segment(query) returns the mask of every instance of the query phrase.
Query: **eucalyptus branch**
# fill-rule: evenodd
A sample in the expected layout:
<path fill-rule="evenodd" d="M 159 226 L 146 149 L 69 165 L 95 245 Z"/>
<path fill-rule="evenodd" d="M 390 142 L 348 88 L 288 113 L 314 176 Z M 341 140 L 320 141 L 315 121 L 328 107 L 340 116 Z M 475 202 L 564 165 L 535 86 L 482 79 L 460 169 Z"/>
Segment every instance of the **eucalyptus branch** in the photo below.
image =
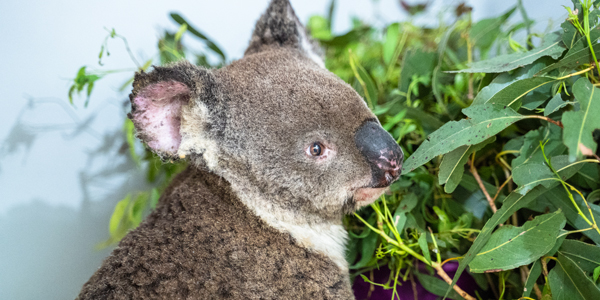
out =
<path fill-rule="evenodd" d="M 437 274 L 447 283 L 452 286 L 452 278 L 449 277 L 447 273 L 443 270 L 442 266 L 438 263 L 433 263 L 432 267 L 436 270 Z M 462 297 L 467 300 L 475 300 L 477 299 L 473 297 L 463 290 L 456 284 L 454 286 L 453 284 L 453 289 Z"/>
<path fill-rule="evenodd" d="M 552 172 L 556 175 L 557 179 L 562 185 L 566 191 L 572 203 L 578 212 L 579 215 L 584 219 L 586 223 L 594 228 L 600 235 L 600 230 L 596 222 L 592 211 L 590 207 L 582 193 L 578 191 L 575 187 L 567 183 L 561 178 L 559 174 L 552 165 L 550 161 L 546 156 L 544 148 L 545 144 L 540 141 L 540 148 L 545 161 Z M 567 187 L 567 186 L 576 191 L 582 198 L 587 207 L 591 217 L 592 221 L 589 220 L 583 213 L 574 199 L 572 194 Z"/>
<path fill-rule="evenodd" d="M 470 166 L 470 170 L 476 180 L 478 184 L 485 196 L 494 214 L 497 210 L 496 204 L 495 206 L 494 200 L 489 194 L 485 187 L 484 183 L 479 175 L 474 163 L 475 153 L 473 153 L 473 157 L 471 161 L 469 161 Z"/>

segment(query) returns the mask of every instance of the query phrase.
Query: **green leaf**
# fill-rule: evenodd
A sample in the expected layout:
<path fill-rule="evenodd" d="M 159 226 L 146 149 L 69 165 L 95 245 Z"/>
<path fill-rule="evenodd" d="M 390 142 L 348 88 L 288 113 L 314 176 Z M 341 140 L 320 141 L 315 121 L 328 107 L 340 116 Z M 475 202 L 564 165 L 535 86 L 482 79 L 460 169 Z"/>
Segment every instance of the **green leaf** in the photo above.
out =
<path fill-rule="evenodd" d="M 511 82 L 492 96 L 488 98 L 484 96 L 476 97 L 473 102 L 473 105 L 477 105 L 489 103 L 511 107 L 518 110 L 518 100 L 519 100 L 531 92 L 549 83 L 556 81 L 556 79 L 549 77 L 534 77 L 532 78 L 528 78 Z M 486 93 L 486 88 L 481 91 Z"/>
<path fill-rule="evenodd" d="M 117 230 L 119 229 L 119 225 L 124 216 L 125 216 L 126 210 L 131 199 L 131 195 L 128 194 L 125 198 L 119 201 L 115 207 L 115 208 L 109 222 L 109 233 L 113 236 L 117 235 Z"/>
<path fill-rule="evenodd" d="M 549 272 L 548 279 L 552 293 L 552 300 L 574 300 L 579 299 L 583 300 L 596 299 L 600 299 L 600 291 L 594 283 L 574 261 L 568 257 L 559 255 L 555 267 Z"/>
<path fill-rule="evenodd" d="M 540 260 L 536 260 L 531 267 L 531 268 L 524 286 L 522 297 L 529 297 L 531 293 L 531 292 L 534 288 L 534 285 L 541 274 L 542 269 Z"/>
<path fill-rule="evenodd" d="M 513 14 L 516 9 L 516 6 L 499 17 L 480 20 L 472 26 L 469 35 L 472 40 L 476 46 L 485 51 L 489 49 L 497 38 L 497 37 L 501 35 L 501 25 L 505 23 L 508 18 Z"/>
<path fill-rule="evenodd" d="M 427 132 L 432 132 L 438 129 L 445 124 L 437 118 L 432 115 L 427 113 L 422 110 L 410 107 L 401 107 L 406 110 L 406 119 L 412 119 L 419 123 L 423 128 Z"/>
<path fill-rule="evenodd" d="M 373 80 L 366 70 L 362 66 L 358 60 L 358 57 L 351 52 L 349 58 L 350 65 L 353 71 L 356 78 L 359 82 L 363 89 L 364 96 L 369 108 L 373 109 L 376 102 L 377 104 L 378 95 L 378 91 L 376 86 Z"/>
<path fill-rule="evenodd" d="M 593 62 L 593 57 L 589 48 L 578 49 L 574 47 L 568 51 L 562 59 L 555 63 L 539 71 L 536 75 L 540 76 L 541 75 L 546 74 L 553 70 L 560 68 L 570 69 L 568 70 L 576 69 L 580 66 L 585 64 L 589 64 Z M 600 54 L 600 44 L 593 44 L 593 50 L 597 58 Z"/>
<path fill-rule="evenodd" d="M 151 190 L 150 199 L 150 205 L 151 209 L 155 209 L 159 201 L 160 195 L 160 194 L 156 188 L 154 188 Z"/>
<path fill-rule="evenodd" d="M 135 131 L 135 127 L 132 121 L 128 118 L 126 118 L 125 121 L 124 126 L 124 130 L 129 151 L 130 156 L 137 166 L 140 166 L 141 162 L 141 157 L 137 154 L 135 145 L 136 145 Z"/>
<path fill-rule="evenodd" d="M 422 232 L 418 240 L 419 245 L 422 251 L 423 255 L 427 261 L 431 264 L 431 258 L 427 241 L 427 232 Z"/>
<path fill-rule="evenodd" d="M 426 51 L 422 49 L 413 49 L 406 52 L 402 62 L 399 83 L 399 90 L 402 92 L 407 93 L 412 80 L 415 75 L 420 76 L 428 75 L 432 73 L 437 59 L 437 53 Z"/>
<path fill-rule="evenodd" d="M 413 193 L 409 193 L 405 195 L 404 195 L 400 203 L 396 209 L 394 213 L 394 215 L 396 215 L 402 213 L 407 213 L 414 209 L 418 203 L 418 197 Z"/>
<path fill-rule="evenodd" d="M 496 137 L 494 136 L 476 145 L 468 145 L 462 146 L 444 155 L 444 156 L 440 165 L 439 177 L 438 181 L 440 185 L 445 184 L 444 189 L 446 193 L 452 193 L 462 180 L 462 176 L 464 172 L 464 166 L 472 153 L 480 150 L 488 144 L 495 141 Z"/>
<path fill-rule="evenodd" d="M 521 187 L 517 191 L 522 194 L 526 194 L 528 192 L 533 188 L 540 184 L 549 189 L 554 184 L 558 183 L 558 179 L 549 167 L 545 163 L 533 162 L 524 164 L 520 165 L 513 169 L 513 181 Z"/>
<path fill-rule="evenodd" d="M 526 222 L 522 227 L 516 227 L 509 225 L 503 226 L 493 233 L 483 249 L 479 252 L 469 265 L 471 272 L 477 273 L 490 272 L 495 272 L 513 269 L 531 263 L 550 251 L 555 243 L 560 231 L 564 226 L 567 221 L 560 210 L 553 213 L 538 216 L 534 220 Z"/>
<path fill-rule="evenodd" d="M 561 56 L 565 49 L 565 47 L 558 32 L 554 32 L 549 34 L 544 38 L 544 42 L 538 47 L 526 52 L 520 52 L 497 56 L 493 58 L 471 64 L 469 68 L 456 71 L 450 71 L 453 73 L 500 73 L 509 71 L 532 63 L 541 57 L 549 56 L 555 59 Z"/>
<path fill-rule="evenodd" d="M 320 44 L 325 46 L 338 48 L 342 48 L 346 47 L 349 43 L 355 42 L 365 35 L 367 32 L 371 30 L 368 26 L 360 26 L 362 27 L 355 28 L 342 35 L 336 36 L 330 39 L 319 39 Z"/>
<path fill-rule="evenodd" d="M 310 32 L 311 36 L 316 39 L 332 39 L 331 29 L 330 31 L 330 25 L 327 19 L 321 16 L 315 15 L 311 16 L 307 24 L 307 28 Z"/>
<path fill-rule="evenodd" d="M 572 162 L 583 157 L 582 150 L 582 146 L 589 148 L 592 152 L 596 152 L 597 145 L 593 137 L 593 131 L 600 128 L 600 89 L 594 87 L 587 78 L 580 78 L 573 86 L 573 93 L 580 106 L 580 111 L 570 111 L 563 114 L 562 120 L 564 127 L 563 142 L 569 149 L 569 160 Z"/>
<path fill-rule="evenodd" d="M 561 209 L 566 217 L 569 224 L 570 225 L 579 230 L 591 228 L 590 226 L 578 213 L 568 196 L 563 186 L 562 185 L 554 188 L 540 197 L 540 201 L 546 202 L 548 206 L 552 206 L 556 209 Z M 584 212 L 588 219 L 590 219 L 589 213 L 587 209 L 586 204 L 579 196 L 580 195 L 574 193 L 573 197 L 580 210 Z M 600 234 L 594 230 L 588 230 L 581 232 L 585 235 L 598 244 L 600 244 Z M 589 205 L 593 212 L 595 220 L 600 220 L 600 207 L 596 205 L 589 203 Z"/>
<path fill-rule="evenodd" d="M 574 262 L 583 270 L 586 272 L 592 272 L 600 266 L 600 247 L 579 241 L 575 240 L 565 240 L 563 244 L 560 248 L 558 252 L 560 254 L 570 258 Z"/>
<path fill-rule="evenodd" d="M 600 277 L 600 266 L 596 268 L 593 271 L 593 278 L 594 282 L 597 282 Z"/>
<path fill-rule="evenodd" d="M 560 127 L 550 124 L 547 126 L 543 126 L 536 130 L 531 130 L 524 135 L 523 145 L 520 149 L 518 157 L 513 160 L 511 164 L 513 168 L 515 168 L 522 164 L 530 162 L 537 162 L 541 163 L 545 162 L 540 146 L 540 142 L 545 143 L 545 152 L 547 157 L 550 157 L 562 154 L 566 148 L 562 142 L 561 131 Z"/>
<path fill-rule="evenodd" d="M 550 189 L 560 184 L 560 182 L 556 176 L 545 163 L 531 162 L 521 165 L 520 165 L 513 169 L 513 181 L 520 186 L 515 192 L 525 194 L 534 187 L 541 184 L 546 188 Z M 569 163 L 567 155 L 562 155 L 560 156 L 552 157 L 550 161 L 552 165 L 563 180 L 566 180 L 574 175 L 582 168 L 583 164 L 579 162 Z"/>
<path fill-rule="evenodd" d="M 438 296 L 443 296 L 450 287 L 446 282 L 441 279 L 434 276 L 429 275 L 418 272 L 414 272 L 420 284 L 429 292 L 434 294 Z M 450 288 L 450 292 L 447 297 L 454 299 L 464 299 L 459 296 L 457 292 Z"/>
<path fill-rule="evenodd" d="M 600 183 L 600 167 L 596 164 L 584 164 L 583 166 L 573 178 L 572 181 L 578 185 L 584 188 L 595 189 L 599 187 Z M 591 194 L 588 197 L 588 201 L 595 202 L 594 198 L 590 198 Z"/>
<path fill-rule="evenodd" d="M 356 264 L 349 267 L 351 269 L 359 269 L 363 267 L 367 266 L 372 259 L 376 249 L 377 248 L 378 234 L 373 231 L 370 231 L 370 234 L 365 238 L 361 240 L 361 258 Z"/>
<path fill-rule="evenodd" d="M 393 221 L 399 233 L 404 229 L 405 225 L 408 220 L 407 214 L 417 205 L 418 201 L 417 197 L 414 193 L 410 193 L 403 196 L 402 200 L 396 209 L 393 216 Z"/>
<path fill-rule="evenodd" d="M 331 0 L 328 9 L 327 19 L 328 23 L 328 27 L 331 32 L 333 22 L 335 9 L 336 5 L 336 0 Z"/>
<path fill-rule="evenodd" d="M 176 13 L 171 13 L 170 15 L 173 20 L 180 25 L 186 25 L 188 31 L 192 34 L 205 42 L 207 47 L 212 50 L 221 57 L 222 61 L 226 61 L 226 57 L 222 50 L 211 40 L 202 33 L 195 28 L 181 16 Z"/>
<path fill-rule="evenodd" d="M 180 41 L 182 36 L 187 30 L 187 24 L 183 23 L 185 24 L 180 25 L 180 27 L 176 33 L 174 37 L 175 41 Z"/>
<path fill-rule="evenodd" d="M 548 116 L 553 113 L 570 104 L 574 104 L 576 102 L 563 101 L 560 93 L 558 94 L 557 94 L 549 101 L 544 110 L 544 116 Z"/>
<path fill-rule="evenodd" d="M 461 261 L 452 281 L 452 287 L 456 282 L 464 270 L 481 250 L 489 240 L 494 228 L 505 221 L 515 212 L 528 204 L 546 191 L 544 188 L 536 187 L 525 195 L 513 192 L 508 195 L 500 209 L 487 221 L 471 247 Z"/>
<path fill-rule="evenodd" d="M 491 104 L 472 106 L 462 111 L 469 118 L 458 121 L 450 121 L 429 136 L 413 154 L 405 161 L 402 173 L 407 173 L 424 164 L 435 157 L 439 155 L 447 153 L 463 145 L 473 145 L 478 144 L 496 134 L 515 122 L 526 118 L 526 116 L 521 115 L 510 108 L 503 109 Z"/>
<path fill-rule="evenodd" d="M 581 36 L 576 28 L 571 21 L 567 20 L 561 24 L 562 31 L 562 35 L 561 38 L 565 46 L 570 49 L 571 48 L 575 45 L 576 41 L 580 39 L 582 37 Z"/>
<path fill-rule="evenodd" d="M 387 27 L 385 43 L 383 45 L 383 59 L 386 65 L 389 65 L 398 46 L 399 38 L 399 23 L 393 23 Z"/>

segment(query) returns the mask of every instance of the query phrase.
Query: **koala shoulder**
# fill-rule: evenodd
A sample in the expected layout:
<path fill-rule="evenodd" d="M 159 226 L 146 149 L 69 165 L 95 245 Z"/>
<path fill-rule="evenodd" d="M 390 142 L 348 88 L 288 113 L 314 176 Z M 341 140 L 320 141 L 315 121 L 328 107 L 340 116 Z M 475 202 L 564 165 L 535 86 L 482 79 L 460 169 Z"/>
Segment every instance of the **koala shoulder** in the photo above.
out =
<path fill-rule="evenodd" d="M 319 254 L 297 245 L 289 234 L 284 234 L 271 228 L 252 213 L 233 195 L 228 183 L 216 175 L 190 168 L 178 176 L 173 184 L 160 200 L 159 206 L 142 225 L 127 235 L 101 267 L 84 286 L 78 299 L 206 299 L 240 299 L 251 298 L 274 299 L 352 299 L 349 279 L 336 265 Z"/>

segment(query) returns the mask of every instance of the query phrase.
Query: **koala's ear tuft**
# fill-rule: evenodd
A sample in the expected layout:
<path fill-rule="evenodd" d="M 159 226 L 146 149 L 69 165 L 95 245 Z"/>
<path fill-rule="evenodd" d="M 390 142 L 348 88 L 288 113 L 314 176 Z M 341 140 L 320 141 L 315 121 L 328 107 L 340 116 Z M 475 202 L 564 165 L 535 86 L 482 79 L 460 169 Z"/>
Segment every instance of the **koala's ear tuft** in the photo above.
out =
<path fill-rule="evenodd" d="M 270 4 L 266 11 L 257 22 L 256 26 L 249 45 L 245 52 L 246 55 L 263 51 L 270 48 L 267 46 L 278 46 L 292 48 L 300 50 L 309 58 L 322 67 L 324 67 L 323 51 L 316 41 L 312 40 L 304 27 L 300 22 L 288 0 L 271 0 Z"/>
<path fill-rule="evenodd" d="M 165 67 L 154 67 L 153 71 L 146 73 L 142 71 L 136 73 L 130 98 L 132 109 L 128 116 L 132 121 L 137 131 L 137 135 L 151 150 L 159 155 L 164 159 L 175 159 L 186 154 L 178 153 L 182 138 L 181 127 L 183 107 L 189 105 L 191 100 L 197 98 L 198 90 L 201 90 L 202 78 L 209 71 L 195 66 L 186 61 L 184 61 Z"/>

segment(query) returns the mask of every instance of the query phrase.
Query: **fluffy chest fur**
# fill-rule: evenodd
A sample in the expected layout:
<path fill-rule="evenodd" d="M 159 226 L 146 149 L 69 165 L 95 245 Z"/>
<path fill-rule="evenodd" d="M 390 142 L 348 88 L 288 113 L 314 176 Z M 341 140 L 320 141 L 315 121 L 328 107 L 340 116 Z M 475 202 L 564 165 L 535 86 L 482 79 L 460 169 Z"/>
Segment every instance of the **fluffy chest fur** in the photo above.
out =
<path fill-rule="evenodd" d="M 323 254 L 305 248 L 288 234 L 284 234 L 268 225 L 246 208 L 232 192 L 229 184 L 216 175 L 190 168 L 178 176 L 172 186 L 166 191 L 157 208 L 142 225 L 124 238 L 119 246 L 85 285 L 78 299 L 353 299 L 347 274 Z"/>
<path fill-rule="evenodd" d="M 348 266 L 345 256 L 345 252 L 347 240 L 347 233 L 341 223 L 341 218 L 327 221 L 321 218 L 317 218 L 311 219 L 297 211 L 286 209 L 275 205 L 268 199 L 264 199 L 258 188 L 249 184 L 242 178 L 228 178 L 228 182 L 233 182 L 232 187 L 243 203 L 257 216 L 263 221 L 278 231 L 284 234 L 290 234 L 295 243 L 307 249 L 324 255 L 336 264 L 342 272 L 348 273 Z"/>

